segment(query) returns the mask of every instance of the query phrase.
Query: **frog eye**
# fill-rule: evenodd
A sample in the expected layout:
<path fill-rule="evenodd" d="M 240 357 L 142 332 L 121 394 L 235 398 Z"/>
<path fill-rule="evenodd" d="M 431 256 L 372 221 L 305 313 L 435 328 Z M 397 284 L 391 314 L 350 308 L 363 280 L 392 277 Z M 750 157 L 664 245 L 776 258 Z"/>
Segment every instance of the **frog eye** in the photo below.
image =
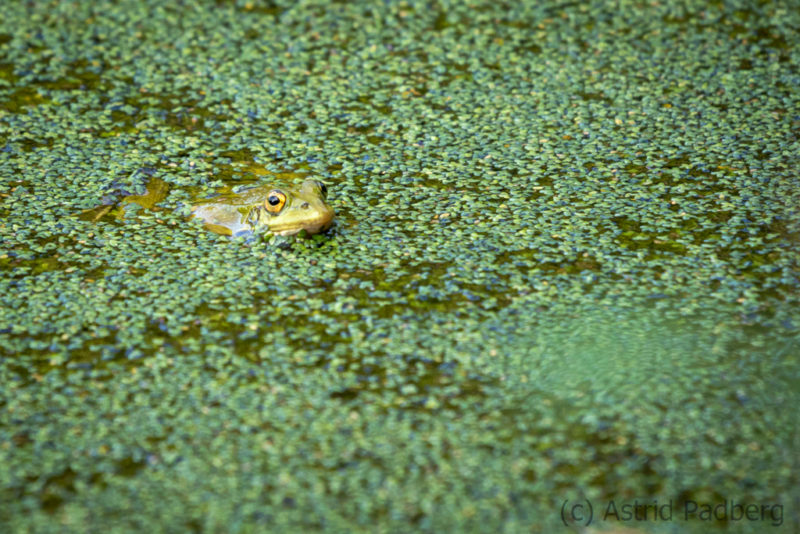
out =
<path fill-rule="evenodd" d="M 326 185 L 322 182 L 318 180 L 315 180 L 316 183 L 320 190 L 323 199 L 327 199 L 328 190 Z"/>
<path fill-rule="evenodd" d="M 276 214 L 280 212 L 284 206 L 286 202 L 286 195 L 282 192 L 278 190 L 272 190 L 269 194 L 265 202 L 265 207 L 267 211 L 273 214 Z"/>

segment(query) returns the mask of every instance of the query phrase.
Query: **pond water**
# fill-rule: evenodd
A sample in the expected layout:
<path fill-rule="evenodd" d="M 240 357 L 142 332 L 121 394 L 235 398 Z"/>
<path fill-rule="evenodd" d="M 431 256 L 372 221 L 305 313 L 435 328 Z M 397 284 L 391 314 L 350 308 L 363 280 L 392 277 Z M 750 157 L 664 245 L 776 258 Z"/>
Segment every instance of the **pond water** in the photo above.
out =
<path fill-rule="evenodd" d="M 798 88 L 798 12 L 780 3 L 589 3 L 265 3 L 218 1 L 182 6 L 153 1 L 9 3 L 0 22 L 0 485 L 2 531 L 126 531 L 561 532 L 631 529 L 635 532 L 755 532 L 800 529 L 797 402 L 800 395 Z M 252 183 L 301 183 L 306 177 L 325 181 L 336 217 L 332 229 L 310 237 L 234 239 L 209 232 L 187 216 L 190 202 Z"/>

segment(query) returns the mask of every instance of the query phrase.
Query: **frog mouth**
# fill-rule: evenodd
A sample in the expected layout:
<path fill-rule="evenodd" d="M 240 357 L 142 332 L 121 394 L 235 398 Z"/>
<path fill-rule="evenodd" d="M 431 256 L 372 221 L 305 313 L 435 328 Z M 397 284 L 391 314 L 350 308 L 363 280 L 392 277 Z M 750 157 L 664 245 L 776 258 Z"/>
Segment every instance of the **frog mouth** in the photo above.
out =
<path fill-rule="evenodd" d="M 302 224 L 298 226 L 292 225 L 294 226 L 289 227 L 277 225 L 269 228 L 270 233 L 280 236 L 288 236 L 295 235 L 304 230 L 310 235 L 325 231 L 330 228 L 333 222 L 333 212 L 325 214 L 314 220 Z"/>

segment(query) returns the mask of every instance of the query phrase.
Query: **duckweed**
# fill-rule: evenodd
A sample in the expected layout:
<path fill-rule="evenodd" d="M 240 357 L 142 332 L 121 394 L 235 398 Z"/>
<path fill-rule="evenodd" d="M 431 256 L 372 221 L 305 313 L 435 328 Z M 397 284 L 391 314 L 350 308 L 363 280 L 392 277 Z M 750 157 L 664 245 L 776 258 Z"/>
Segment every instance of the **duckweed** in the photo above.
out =
<path fill-rule="evenodd" d="M 800 10 L 790 2 L 469 3 L 200 1 L 189 8 L 157 0 L 112 2 L 5 2 L 0 23 L 0 465 L 1 530 L 12 532 L 160 531 L 227 532 L 566 532 L 559 512 L 565 499 L 718 503 L 726 500 L 783 506 L 783 530 L 799 529 L 796 403 L 800 392 L 798 88 Z M 186 217 L 186 201 L 245 183 L 274 179 L 299 182 L 312 175 L 327 182 L 337 221 L 326 235 L 249 243 L 212 234 Z M 763 531 L 771 521 L 673 521 L 631 525 L 645 532 Z"/>

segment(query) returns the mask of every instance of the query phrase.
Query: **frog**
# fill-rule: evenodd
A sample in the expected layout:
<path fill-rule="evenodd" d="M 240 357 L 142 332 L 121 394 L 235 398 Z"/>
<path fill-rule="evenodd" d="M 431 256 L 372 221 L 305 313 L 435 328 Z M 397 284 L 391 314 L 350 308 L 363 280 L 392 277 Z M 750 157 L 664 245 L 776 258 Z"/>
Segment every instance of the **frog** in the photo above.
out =
<path fill-rule="evenodd" d="M 218 234 L 236 237 L 260 234 L 271 234 L 281 236 L 290 236 L 305 232 L 308 236 L 329 230 L 333 222 L 334 210 L 327 203 L 328 187 L 318 179 L 307 179 L 298 187 L 289 185 L 273 184 L 249 185 L 231 192 L 197 202 L 191 208 L 192 216 L 201 219 L 207 229 Z"/>

